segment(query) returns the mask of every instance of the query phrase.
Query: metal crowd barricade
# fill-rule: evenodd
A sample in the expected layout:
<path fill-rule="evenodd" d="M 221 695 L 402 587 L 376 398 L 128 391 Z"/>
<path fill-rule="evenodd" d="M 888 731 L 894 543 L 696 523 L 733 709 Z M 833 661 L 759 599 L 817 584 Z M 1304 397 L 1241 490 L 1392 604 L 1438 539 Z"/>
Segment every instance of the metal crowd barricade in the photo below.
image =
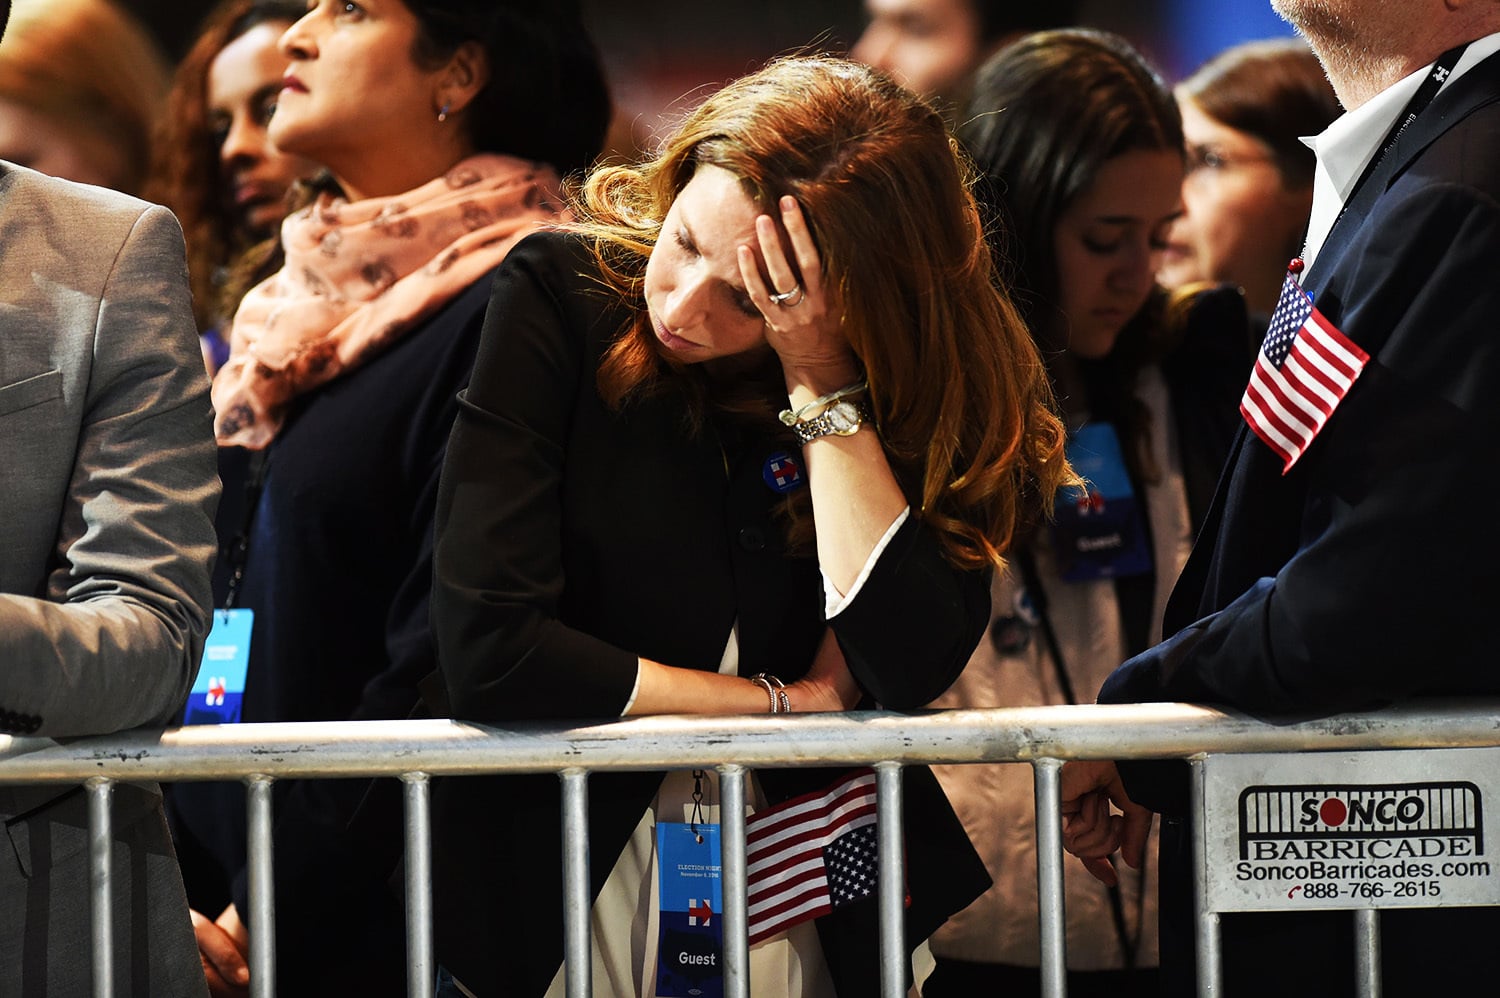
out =
<path fill-rule="evenodd" d="M 758 767 L 873 765 L 877 773 L 881 995 L 896 998 L 906 995 L 899 771 L 904 765 L 1020 762 L 1035 767 L 1043 993 L 1064 995 L 1065 955 L 1059 804 L 1060 771 L 1064 760 L 1178 758 L 1200 763 L 1212 754 L 1500 747 L 1496 703 L 1410 707 L 1285 725 L 1273 725 L 1188 705 L 1088 706 L 776 717 L 663 717 L 575 726 L 539 725 L 493 728 L 447 721 L 337 722 L 196 727 L 68 741 L 0 737 L 0 783 L 84 783 L 90 796 L 94 995 L 113 996 L 109 907 L 110 787 L 119 780 L 170 782 L 238 778 L 247 782 L 251 900 L 251 994 L 268 998 L 274 982 L 271 785 L 285 778 L 397 777 L 405 783 L 409 995 L 431 996 L 433 985 L 428 789 L 430 776 L 556 772 L 563 782 L 565 923 L 564 948 L 569 998 L 590 995 L 589 853 L 586 839 L 588 774 L 600 770 L 662 770 L 715 765 L 722 781 L 725 995 L 747 998 L 749 991 L 744 824 L 745 776 Z M 1374 951 L 1374 918 L 1361 914 L 1364 963 Z M 1217 965 L 1216 937 L 1208 932 L 1206 958 Z M 1368 995 L 1379 991 L 1369 966 L 1362 973 Z M 1207 974 L 1203 993 L 1212 994 L 1217 980 Z"/>
<path fill-rule="evenodd" d="M 1204 993 L 1218 993 L 1223 976 L 1219 942 L 1219 915 L 1226 912 L 1348 911 L 1354 920 L 1353 976 L 1363 996 L 1381 994 L 1379 916 L 1382 909 L 1493 905 L 1500 902 L 1500 856 L 1486 846 L 1485 800 L 1500 800 L 1500 747 L 1450 747 L 1441 751 L 1389 748 L 1375 752 L 1204 754 L 1191 760 L 1198 958 Z"/>

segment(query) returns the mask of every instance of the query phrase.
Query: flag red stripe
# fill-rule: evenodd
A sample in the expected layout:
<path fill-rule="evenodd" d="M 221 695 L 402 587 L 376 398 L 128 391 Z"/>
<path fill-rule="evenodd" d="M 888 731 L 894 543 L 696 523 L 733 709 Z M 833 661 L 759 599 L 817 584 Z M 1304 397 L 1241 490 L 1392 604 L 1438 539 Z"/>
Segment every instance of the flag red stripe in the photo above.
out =
<path fill-rule="evenodd" d="M 769 857 L 806 848 L 820 848 L 827 832 L 824 828 L 813 827 L 789 835 L 770 845 L 753 850 L 747 848 L 746 858 L 747 868 Z"/>
<path fill-rule="evenodd" d="M 748 892 L 747 903 L 752 905 L 777 893 L 793 889 L 799 885 L 814 880 L 826 880 L 826 867 L 819 863 L 815 866 L 781 877 L 772 876 L 758 883 L 756 887 Z M 801 862 L 822 858 L 818 855 L 798 857 Z"/>
<path fill-rule="evenodd" d="M 832 902 L 826 878 L 819 873 L 817 880 L 790 888 L 757 902 L 758 907 L 748 915 L 747 930 L 752 939 L 774 933 L 779 926 L 793 924 L 805 917 L 813 917 L 831 910 Z"/>
<path fill-rule="evenodd" d="M 1299 338 L 1297 343 L 1303 350 L 1323 359 L 1332 371 L 1321 372 L 1336 392 L 1346 390 L 1348 386 L 1359 373 L 1363 366 L 1351 367 L 1334 347 L 1323 338 L 1309 334 Z"/>
<path fill-rule="evenodd" d="M 1299 340 L 1289 352 L 1281 371 L 1284 380 L 1298 391 L 1299 395 L 1326 417 L 1330 415 L 1348 386 L 1348 379 L 1338 380 L 1342 375 L 1325 370 L 1319 362 L 1325 356 L 1309 343 Z"/>
<path fill-rule="evenodd" d="M 820 801 L 816 807 L 806 807 L 807 801 L 793 807 L 790 801 L 778 808 L 750 816 L 746 822 L 747 848 L 785 827 L 821 818 L 825 822 L 832 816 L 849 807 L 861 805 L 866 797 L 872 803 L 875 797 L 873 775 L 867 783 L 862 782 Z"/>
<path fill-rule="evenodd" d="M 1323 359 L 1341 381 L 1331 379 L 1326 372 L 1321 372 L 1336 394 L 1346 391 L 1362 369 L 1362 365 L 1351 367 L 1337 349 L 1335 345 L 1328 342 L 1327 337 L 1310 334 L 1298 338 L 1297 345 Z"/>
<path fill-rule="evenodd" d="M 749 917 L 750 924 L 760 924 L 777 918 L 790 909 L 801 906 L 810 900 L 823 899 L 832 902 L 825 877 L 814 883 L 803 885 L 801 889 L 787 891 L 774 897 L 770 902 L 763 905 Z"/>
<path fill-rule="evenodd" d="M 762 889 L 760 885 L 773 886 L 788 877 L 797 875 L 793 872 L 798 866 L 811 862 L 822 863 L 822 846 L 819 847 L 781 859 L 772 866 L 757 869 L 751 876 L 750 894 L 752 898 L 758 890 Z"/>
<path fill-rule="evenodd" d="M 788 839 L 784 848 L 763 850 L 752 857 L 747 854 L 747 874 L 752 881 L 773 878 L 784 869 L 810 857 L 820 856 L 823 849 L 830 843 L 845 834 L 874 823 L 873 817 L 869 820 L 829 830 L 814 829 L 793 838 Z"/>
<path fill-rule="evenodd" d="M 1337 344 L 1354 357 L 1351 376 L 1356 375 L 1369 360 L 1369 354 L 1334 326 L 1315 307 L 1304 326 L 1309 326 L 1324 337 Z M 1343 366 L 1350 367 L 1346 362 Z"/>
<path fill-rule="evenodd" d="M 1252 371 L 1240 409 L 1248 425 L 1284 462 L 1284 471 L 1291 467 L 1332 415 L 1333 410 L 1363 369 L 1363 352 L 1335 330 L 1320 326 L 1300 330 L 1279 370 L 1262 353 Z M 1359 367 L 1350 368 L 1348 358 L 1339 352 L 1344 348 L 1361 361 Z"/>
<path fill-rule="evenodd" d="M 1326 423 L 1369 361 L 1369 355 L 1328 321 L 1314 306 L 1298 285 L 1294 276 L 1288 273 L 1271 327 L 1271 334 L 1257 358 L 1239 408 L 1250 429 L 1284 461 L 1283 474 L 1291 468 Z M 1279 366 L 1267 356 L 1267 349 L 1281 357 Z M 1293 324 L 1300 321 L 1300 326 L 1285 340 Z"/>
<path fill-rule="evenodd" d="M 1277 397 L 1274 383 L 1267 379 L 1253 377 L 1247 391 L 1247 395 L 1253 398 L 1260 411 L 1262 424 L 1273 427 L 1279 435 L 1292 442 L 1294 446 L 1301 447 L 1310 439 L 1315 430 L 1279 411 L 1277 407 L 1285 408 L 1287 404 Z"/>
<path fill-rule="evenodd" d="M 805 826 L 811 826 L 829 839 L 836 837 L 843 832 L 868 823 L 865 819 L 876 815 L 876 804 L 872 795 L 869 799 L 857 801 L 834 813 L 814 812 L 798 816 L 795 821 L 785 822 L 778 820 L 770 823 L 752 841 L 747 833 L 747 862 L 761 853 L 773 852 L 789 843 L 805 837 L 806 833 L 776 839 L 776 835 Z"/>
<path fill-rule="evenodd" d="M 1300 392 L 1298 386 L 1273 372 L 1260 372 L 1262 377 L 1252 380 L 1252 387 L 1259 388 L 1262 398 L 1262 408 L 1269 417 L 1274 417 L 1289 435 L 1304 441 L 1310 440 L 1326 417 L 1321 411 L 1315 408 L 1310 412 L 1298 402 L 1306 398 Z"/>
<path fill-rule="evenodd" d="M 876 793 L 874 772 L 866 769 L 848 775 L 828 790 L 807 794 L 750 816 L 746 821 L 746 857 L 750 906 L 759 909 L 749 917 L 749 942 L 755 943 L 789 927 L 833 910 L 824 848 L 842 836 L 876 822 Z"/>
<path fill-rule="evenodd" d="M 775 921 L 766 923 L 752 929 L 749 933 L 748 944 L 753 945 L 801 922 L 824 915 L 832 911 L 831 903 L 825 903 L 816 907 L 803 911 L 792 913 L 785 917 Z"/>
<path fill-rule="evenodd" d="M 1284 461 L 1284 467 L 1288 467 L 1295 459 L 1294 453 L 1281 443 L 1273 434 L 1269 433 L 1264 425 L 1259 421 L 1259 417 L 1249 406 L 1253 402 L 1248 393 L 1242 402 L 1240 411 L 1253 431 L 1265 443 Z"/>
<path fill-rule="evenodd" d="M 1313 417 L 1320 425 L 1332 412 L 1346 387 L 1332 380 L 1326 371 L 1319 368 L 1315 362 L 1316 354 L 1303 349 L 1299 346 L 1290 352 L 1283 366 L 1284 377 L 1297 393 L 1297 397 L 1306 403 L 1306 407 L 1317 411 Z"/>
<path fill-rule="evenodd" d="M 873 770 L 867 768 L 849 773 L 841 781 L 831 788 L 819 791 L 813 791 L 789 799 L 764 811 L 752 815 L 747 818 L 747 827 L 759 821 L 795 810 L 806 804 L 822 800 L 833 800 L 845 795 L 860 787 L 874 788 L 875 780 Z"/>

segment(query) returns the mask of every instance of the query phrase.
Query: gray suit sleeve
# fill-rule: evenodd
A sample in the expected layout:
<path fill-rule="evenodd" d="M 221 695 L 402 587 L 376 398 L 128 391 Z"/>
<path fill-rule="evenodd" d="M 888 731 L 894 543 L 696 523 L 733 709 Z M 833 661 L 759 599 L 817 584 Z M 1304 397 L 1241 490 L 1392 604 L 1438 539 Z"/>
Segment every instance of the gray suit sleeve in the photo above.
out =
<path fill-rule="evenodd" d="M 210 570 L 215 549 L 213 514 L 219 494 L 208 387 L 191 310 L 181 230 L 170 212 L 152 205 L 138 217 L 109 266 L 97 312 L 84 412 L 44 596 L 0 594 L 0 726 L 15 732 L 52 736 L 94 734 L 165 723 L 183 703 L 196 673 L 211 612 Z"/>

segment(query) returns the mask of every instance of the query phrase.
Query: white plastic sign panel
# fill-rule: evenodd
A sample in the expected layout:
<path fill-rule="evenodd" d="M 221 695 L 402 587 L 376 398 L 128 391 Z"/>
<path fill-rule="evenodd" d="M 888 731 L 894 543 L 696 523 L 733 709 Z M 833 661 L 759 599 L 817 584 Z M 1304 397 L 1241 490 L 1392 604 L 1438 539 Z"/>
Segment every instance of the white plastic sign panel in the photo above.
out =
<path fill-rule="evenodd" d="M 1346 753 L 1292 753 L 1208 756 L 1203 762 L 1205 835 L 1200 882 L 1206 892 L 1206 910 L 1224 912 L 1455 906 L 1500 904 L 1500 856 L 1485 820 L 1487 804 L 1500 800 L 1500 748 Z"/>

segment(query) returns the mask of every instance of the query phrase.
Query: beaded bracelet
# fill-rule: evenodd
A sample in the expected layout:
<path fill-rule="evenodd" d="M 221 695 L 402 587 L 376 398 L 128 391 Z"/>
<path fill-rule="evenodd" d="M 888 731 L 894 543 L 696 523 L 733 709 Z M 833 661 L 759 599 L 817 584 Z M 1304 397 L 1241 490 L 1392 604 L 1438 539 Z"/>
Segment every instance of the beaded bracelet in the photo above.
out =
<path fill-rule="evenodd" d="M 817 398 L 794 410 L 789 408 L 781 410 L 778 414 L 779 421 L 788 426 L 792 426 L 800 422 L 809 411 L 822 407 L 826 407 L 839 400 L 865 391 L 868 387 L 868 379 L 858 382 Z"/>
<path fill-rule="evenodd" d="M 769 698 L 770 706 L 770 713 L 791 713 L 790 700 L 782 681 L 774 675 L 763 673 L 758 673 L 748 677 L 751 682 L 765 690 Z"/>

